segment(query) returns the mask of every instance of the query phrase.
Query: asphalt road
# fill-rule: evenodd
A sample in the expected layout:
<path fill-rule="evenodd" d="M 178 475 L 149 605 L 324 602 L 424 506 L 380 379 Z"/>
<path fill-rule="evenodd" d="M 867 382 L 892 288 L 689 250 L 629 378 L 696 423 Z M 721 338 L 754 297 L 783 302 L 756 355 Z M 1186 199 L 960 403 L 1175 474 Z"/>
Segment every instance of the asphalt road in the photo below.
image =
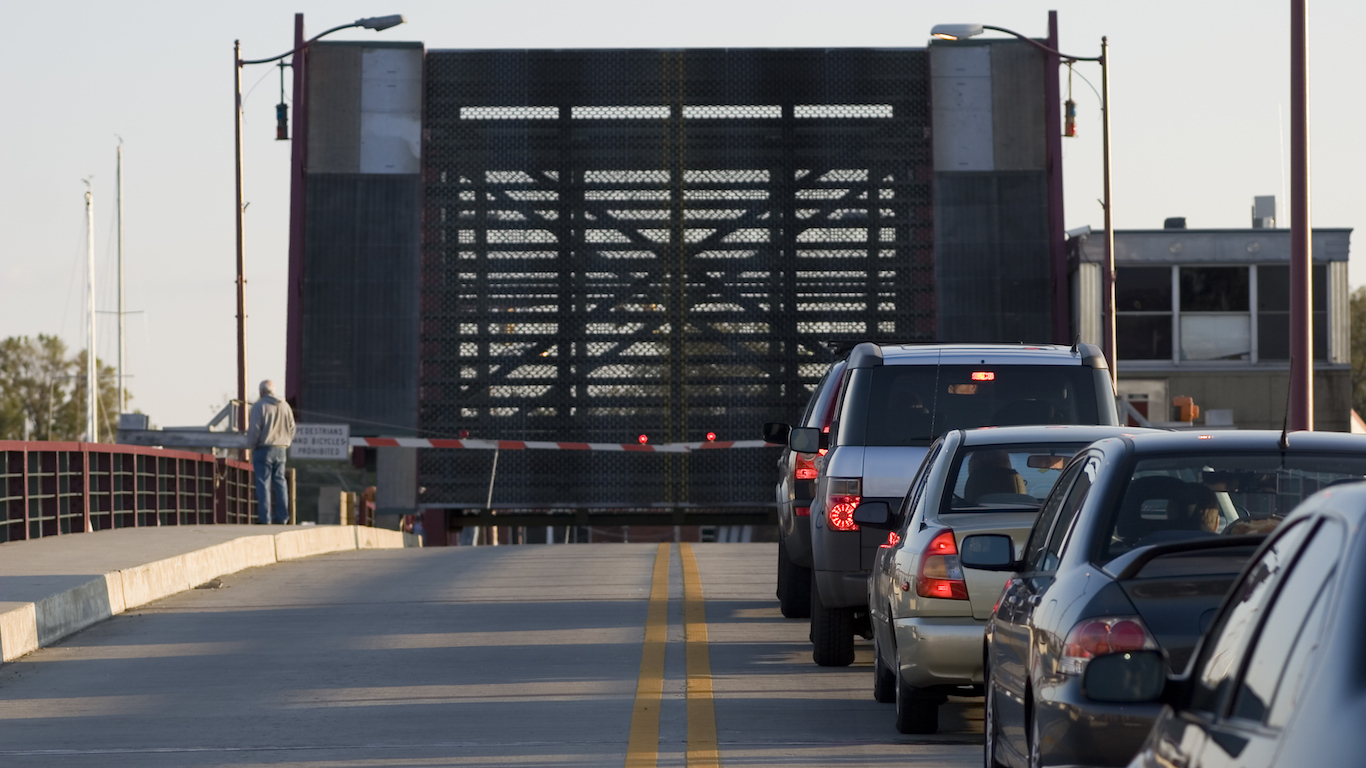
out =
<path fill-rule="evenodd" d="M 930 738 L 896 734 L 891 707 L 871 700 L 871 647 L 863 643 L 851 669 L 821 669 L 811 663 L 806 623 L 781 619 L 773 596 L 774 544 L 652 545 L 574 545 L 351 551 L 250 570 L 224 578 L 220 588 L 193 590 L 110 620 L 0 669 L 0 764 L 7 766 L 623 766 L 801 766 L 980 765 L 981 706 L 975 702 L 951 702 L 941 716 L 944 732 Z"/>

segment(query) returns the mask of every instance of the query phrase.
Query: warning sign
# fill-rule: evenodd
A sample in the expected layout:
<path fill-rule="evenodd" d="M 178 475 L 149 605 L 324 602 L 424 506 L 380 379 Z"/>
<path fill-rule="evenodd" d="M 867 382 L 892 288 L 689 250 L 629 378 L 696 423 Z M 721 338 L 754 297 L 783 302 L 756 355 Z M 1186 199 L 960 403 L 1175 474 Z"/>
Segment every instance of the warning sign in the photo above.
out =
<path fill-rule="evenodd" d="M 350 456 L 350 441 L 349 424 L 311 424 L 297 423 L 295 435 L 290 448 L 290 458 L 298 459 L 347 460 Z"/>

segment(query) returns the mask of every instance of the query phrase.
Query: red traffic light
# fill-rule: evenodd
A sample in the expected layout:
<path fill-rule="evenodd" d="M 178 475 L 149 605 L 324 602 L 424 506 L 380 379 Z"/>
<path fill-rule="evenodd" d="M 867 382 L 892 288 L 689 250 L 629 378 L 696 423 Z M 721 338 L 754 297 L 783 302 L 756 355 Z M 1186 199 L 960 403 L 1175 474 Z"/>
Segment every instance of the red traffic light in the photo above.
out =
<path fill-rule="evenodd" d="M 706 435 L 706 440 L 709 442 L 714 442 L 716 439 L 716 432 L 707 432 Z"/>
<path fill-rule="evenodd" d="M 638 437 L 638 441 L 641 445 L 648 443 L 648 436 L 644 434 L 640 434 Z"/>

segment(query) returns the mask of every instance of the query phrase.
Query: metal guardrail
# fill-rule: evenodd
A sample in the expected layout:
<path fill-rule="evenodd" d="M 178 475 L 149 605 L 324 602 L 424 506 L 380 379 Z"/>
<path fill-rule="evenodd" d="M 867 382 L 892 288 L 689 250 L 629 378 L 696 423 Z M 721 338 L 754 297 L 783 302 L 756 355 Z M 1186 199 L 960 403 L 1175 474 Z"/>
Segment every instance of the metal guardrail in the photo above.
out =
<path fill-rule="evenodd" d="M 448 543 L 454 531 L 465 528 L 487 528 L 509 526 L 566 526 L 584 528 L 606 528 L 626 526 L 736 526 L 777 524 L 777 504 L 708 504 L 664 503 L 651 505 L 569 504 L 535 508 L 499 507 L 495 509 L 474 505 L 439 503 L 420 505 L 418 512 L 423 522 L 426 546 L 440 546 Z"/>
<path fill-rule="evenodd" d="M 116 528 L 208 524 L 246 524 L 255 519 L 251 463 L 197 453 L 121 445 L 76 442 L 0 441 L 0 542 Z"/>

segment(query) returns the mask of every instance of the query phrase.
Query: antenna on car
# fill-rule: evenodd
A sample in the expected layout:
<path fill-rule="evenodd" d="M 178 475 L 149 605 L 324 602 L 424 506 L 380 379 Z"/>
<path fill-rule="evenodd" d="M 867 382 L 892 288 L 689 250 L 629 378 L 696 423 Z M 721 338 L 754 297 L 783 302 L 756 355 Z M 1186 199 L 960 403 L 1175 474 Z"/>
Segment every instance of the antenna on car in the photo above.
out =
<path fill-rule="evenodd" d="M 1080 334 L 1079 330 L 1074 336 L 1074 340 L 1071 348 L 1071 352 L 1074 356 L 1079 353 Z"/>
<path fill-rule="evenodd" d="M 1283 426 L 1278 445 L 1283 455 L 1289 448 L 1288 439 L 1288 414 L 1291 402 L 1292 388 L 1288 380 L 1286 402 L 1283 420 Z M 1292 355 L 1290 362 L 1292 373 L 1294 370 L 1294 359 Z"/>

